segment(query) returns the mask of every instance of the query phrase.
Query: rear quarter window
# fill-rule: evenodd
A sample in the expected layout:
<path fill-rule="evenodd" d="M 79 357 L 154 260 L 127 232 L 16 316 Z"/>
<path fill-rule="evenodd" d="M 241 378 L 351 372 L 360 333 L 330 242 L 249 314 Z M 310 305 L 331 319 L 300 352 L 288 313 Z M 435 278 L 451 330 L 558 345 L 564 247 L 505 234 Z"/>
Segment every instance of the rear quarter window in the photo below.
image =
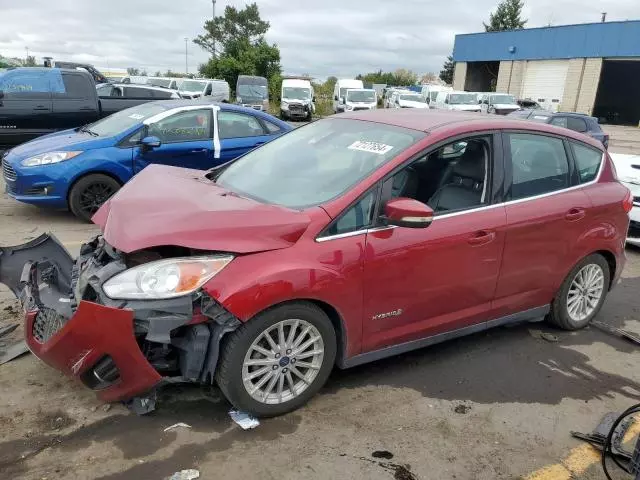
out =
<path fill-rule="evenodd" d="M 56 96 L 72 99 L 85 99 L 92 98 L 94 94 L 95 84 L 86 76 L 74 73 L 63 73 L 62 78 L 64 83 L 65 91 L 62 93 L 56 92 Z"/>
<path fill-rule="evenodd" d="M 579 175 L 580 183 L 586 183 L 595 180 L 600 168 L 603 155 L 601 151 L 582 144 L 571 142 L 571 146 Z"/>

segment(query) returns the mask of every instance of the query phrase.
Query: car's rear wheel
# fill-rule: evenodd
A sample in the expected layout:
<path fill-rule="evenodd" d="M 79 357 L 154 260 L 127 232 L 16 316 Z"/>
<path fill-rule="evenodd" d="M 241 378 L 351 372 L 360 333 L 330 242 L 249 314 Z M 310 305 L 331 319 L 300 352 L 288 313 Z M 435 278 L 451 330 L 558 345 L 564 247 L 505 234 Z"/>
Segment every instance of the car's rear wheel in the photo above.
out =
<path fill-rule="evenodd" d="M 78 180 L 71 189 L 69 196 L 69 207 L 72 213 L 79 218 L 85 221 L 90 221 L 92 216 L 96 213 L 100 206 L 119 190 L 120 183 L 108 175 L 100 174 L 90 174 Z"/>
<path fill-rule="evenodd" d="M 325 383 L 334 364 L 336 352 L 336 334 L 331 322 L 325 313 L 313 304 L 302 302 L 296 302 L 279 306 L 261 313 L 229 335 L 225 340 L 216 375 L 217 382 L 225 396 L 236 408 L 260 417 L 276 416 L 295 410 L 307 402 Z"/>
<path fill-rule="evenodd" d="M 593 254 L 585 258 L 574 267 L 564 281 L 552 304 L 551 312 L 548 318 L 550 322 L 559 327 L 568 330 L 576 330 L 587 326 L 601 309 L 607 294 L 610 282 L 610 268 L 605 258 L 599 254 Z"/>

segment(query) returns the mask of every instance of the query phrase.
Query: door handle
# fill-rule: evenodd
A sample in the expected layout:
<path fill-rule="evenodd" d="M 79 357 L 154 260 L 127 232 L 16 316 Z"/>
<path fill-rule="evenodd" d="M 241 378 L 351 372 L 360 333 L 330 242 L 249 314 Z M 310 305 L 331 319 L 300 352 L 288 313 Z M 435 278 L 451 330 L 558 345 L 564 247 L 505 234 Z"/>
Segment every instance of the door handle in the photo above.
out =
<path fill-rule="evenodd" d="M 48 107 L 41 105 L 34 107 L 34 111 L 46 111 L 51 110 Z"/>
<path fill-rule="evenodd" d="M 495 232 L 486 231 L 482 230 L 477 232 L 473 236 L 468 239 L 468 243 L 473 246 L 481 246 L 490 243 L 494 240 L 496 236 Z"/>
<path fill-rule="evenodd" d="M 585 217 L 586 213 L 584 209 L 582 208 L 571 208 L 565 215 L 565 219 L 568 221 L 576 221 L 581 219 Z"/>
<path fill-rule="evenodd" d="M 255 145 L 255 147 L 263 145 L 265 142 L 256 142 L 258 143 L 255 143 L 254 147 Z"/>
<path fill-rule="evenodd" d="M 79 109 L 81 110 L 79 111 L 95 111 L 95 109 L 91 107 L 83 107 Z"/>
<path fill-rule="evenodd" d="M 201 148 L 197 149 L 193 149 L 189 152 L 192 153 L 200 153 L 205 152 L 209 149 L 204 148 Z"/>

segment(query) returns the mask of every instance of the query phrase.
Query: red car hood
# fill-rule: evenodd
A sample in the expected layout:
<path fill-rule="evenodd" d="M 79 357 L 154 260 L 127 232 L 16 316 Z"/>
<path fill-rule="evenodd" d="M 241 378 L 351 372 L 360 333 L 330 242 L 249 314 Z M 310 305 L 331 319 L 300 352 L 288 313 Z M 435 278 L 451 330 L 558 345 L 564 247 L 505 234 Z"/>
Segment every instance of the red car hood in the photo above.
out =
<path fill-rule="evenodd" d="M 240 197 L 223 189 L 204 177 L 203 171 L 153 165 L 146 168 L 129 182 L 113 197 L 103 205 L 91 220 L 101 227 L 106 241 L 116 248 L 127 253 L 155 246 L 173 245 L 205 250 L 235 253 L 246 253 L 286 248 L 294 244 L 304 232 L 310 223 L 309 217 L 304 213 Z"/>

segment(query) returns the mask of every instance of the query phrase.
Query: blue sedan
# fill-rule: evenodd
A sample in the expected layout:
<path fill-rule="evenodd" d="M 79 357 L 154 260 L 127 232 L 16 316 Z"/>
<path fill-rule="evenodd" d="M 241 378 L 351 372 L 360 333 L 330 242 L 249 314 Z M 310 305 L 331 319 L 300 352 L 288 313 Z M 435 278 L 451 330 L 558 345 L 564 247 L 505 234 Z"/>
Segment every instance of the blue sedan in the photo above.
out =
<path fill-rule="evenodd" d="M 260 111 L 228 104 L 216 104 L 181 100 L 149 103 L 118 112 L 95 123 L 80 128 L 54 133 L 23 144 L 7 152 L 2 159 L 2 167 L 8 195 L 21 202 L 56 208 L 68 208 L 81 219 L 89 220 L 99 207 L 125 183 L 149 164 L 159 164 L 206 170 L 229 161 L 292 129 L 287 123 Z"/>

